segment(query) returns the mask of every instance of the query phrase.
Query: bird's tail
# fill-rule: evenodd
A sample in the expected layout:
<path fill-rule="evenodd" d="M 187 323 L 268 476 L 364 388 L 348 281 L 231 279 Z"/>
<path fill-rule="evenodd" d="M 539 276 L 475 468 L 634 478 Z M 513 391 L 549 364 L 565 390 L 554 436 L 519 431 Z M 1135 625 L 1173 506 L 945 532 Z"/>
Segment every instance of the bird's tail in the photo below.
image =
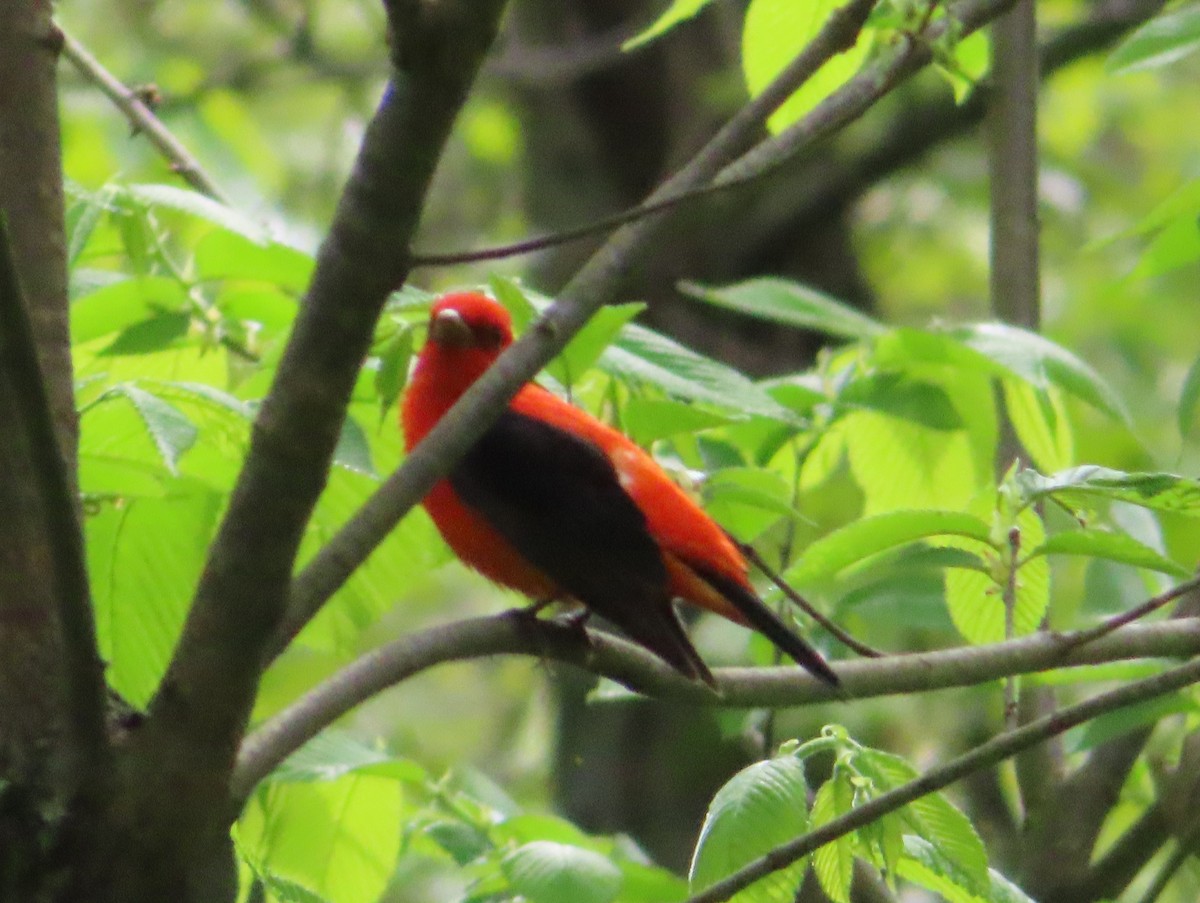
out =
<path fill-rule="evenodd" d="M 792 630 L 750 590 L 728 577 L 691 565 L 697 574 L 714 588 L 738 610 L 750 625 L 767 637 L 773 644 L 790 657 L 799 665 L 830 686 L 840 686 L 839 678 L 820 654 Z"/>

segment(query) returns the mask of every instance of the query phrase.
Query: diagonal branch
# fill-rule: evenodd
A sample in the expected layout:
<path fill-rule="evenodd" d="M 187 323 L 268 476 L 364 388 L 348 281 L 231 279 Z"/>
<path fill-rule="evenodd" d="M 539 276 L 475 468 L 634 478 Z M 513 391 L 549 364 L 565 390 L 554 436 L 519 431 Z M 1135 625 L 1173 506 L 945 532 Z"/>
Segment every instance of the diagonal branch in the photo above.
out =
<path fill-rule="evenodd" d="M 79 42 L 68 33 L 63 32 L 63 54 L 80 74 L 104 93 L 129 121 L 135 133 L 143 133 L 157 151 L 169 162 L 171 170 L 181 176 L 192 188 L 227 205 L 230 201 L 195 158 L 158 118 L 137 92 L 129 88 L 110 72 Z"/>
<path fill-rule="evenodd" d="M 350 395 L 387 294 L 407 275 L 406 253 L 438 158 L 479 65 L 494 36 L 503 0 L 445 0 L 436 5 L 416 0 L 394 0 L 388 7 L 393 45 L 393 75 L 367 132 L 273 384 L 254 423 L 249 453 L 214 542 L 174 656 L 152 702 L 146 724 L 135 737 L 134 753 L 157 779 L 134 788 L 146 813 L 167 822 L 165 833 L 173 837 L 201 836 L 200 842 L 221 843 L 227 833 L 226 787 L 234 753 L 249 716 L 268 644 L 284 612 L 296 554 L 305 527 L 324 484 Z M 161 799 L 175 801 L 164 813 Z"/>
<path fill-rule="evenodd" d="M 1161 674 L 1119 687 L 1000 735 L 961 756 L 927 772 L 919 778 L 883 794 L 799 838 L 777 847 L 745 867 L 689 899 L 686 903 L 721 903 L 758 880 L 795 862 L 824 845 L 922 797 L 935 792 L 971 774 L 992 766 L 1022 751 L 1104 714 L 1124 708 L 1179 690 L 1200 680 L 1200 660 L 1194 660 Z"/>
<path fill-rule="evenodd" d="M 235 798 L 241 799 L 271 770 L 307 740 L 370 697 L 435 665 L 492 655 L 527 655 L 578 665 L 620 683 L 638 693 L 682 704 L 743 708 L 782 708 L 828 701 L 833 693 L 827 685 L 794 667 L 717 669 L 719 694 L 686 679 L 640 647 L 606 633 L 590 631 L 586 634 L 555 622 L 530 619 L 519 611 L 441 625 L 401 638 L 362 656 L 250 734 L 240 750 L 234 782 Z M 1085 647 L 1071 647 L 1053 635 L 1041 634 L 987 646 L 955 648 L 926 653 L 897 655 L 837 663 L 843 690 L 838 699 L 860 699 L 975 685 L 1017 674 L 1148 657 L 1186 657 L 1200 652 L 1200 620 L 1190 619 L 1151 625 L 1135 625 Z"/>
<path fill-rule="evenodd" d="M 545 313 L 462 398 L 358 512 L 312 560 L 296 580 L 285 625 L 274 645 L 277 655 L 403 517 L 455 463 L 488 426 L 487 412 L 499 412 L 509 398 L 567 343 L 596 310 L 616 294 L 624 277 L 654 248 L 654 241 L 671 222 L 667 214 L 658 214 L 621 228 L 584 266 Z M 789 130 L 762 143 L 727 166 L 761 128 L 767 117 L 795 88 L 778 82 L 740 111 L 689 163 L 651 195 L 650 204 L 712 181 L 736 180 L 776 166 L 831 132 L 858 118 L 889 90 L 930 61 L 933 54 L 927 41 L 909 41 L 891 50 L 833 94 Z M 856 0 L 841 9 L 788 69 L 789 77 L 804 76 L 841 49 L 857 30 L 856 18 L 867 5 Z M 953 7 L 957 26 L 965 35 L 1005 10 L 1014 0 L 964 0 Z M 941 21 L 929 30 L 928 41 L 935 41 L 948 27 Z"/>

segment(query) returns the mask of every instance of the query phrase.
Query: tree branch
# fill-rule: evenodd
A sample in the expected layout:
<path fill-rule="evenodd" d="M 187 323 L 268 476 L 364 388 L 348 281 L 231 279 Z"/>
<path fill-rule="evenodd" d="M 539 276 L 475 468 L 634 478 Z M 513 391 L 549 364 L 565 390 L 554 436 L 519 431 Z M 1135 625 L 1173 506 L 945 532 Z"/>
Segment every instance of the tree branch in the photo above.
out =
<path fill-rule="evenodd" d="M 987 741 L 968 753 L 927 772 L 917 779 L 879 796 L 801 837 L 780 846 L 702 892 L 688 899 L 687 903 L 720 903 L 765 876 L 788 866 L 822 846 L 878 819 L 921 797 L 937 791 L 968 775 L 996 764 L 1021 751 L 1104 714 L 1176 691 L 1200 680 L 1200 660 L 1194 660 L 1163 673 L 1106 692 Z"/>
<path fill-rule="evenodd" d="M 229 199 L 188 150 L 167 128 L 135 91 L 131 90 L 103 66 L 87 49 L 68 33 L 63 32 L 63 55 L 85 79 L 99 89 L 129 121 L 135 133 L 143 134 L 170 165 L 171 170 L 180 176 L 194 189 L 225 204 L 230 204 Z"/>
<path fill-rule="evenodd" d="M 403 517 L 456 462 L 489 425 L 487 411 L 494 417 L 518 389 L 567 344 L 593 313 L 618 292 L 621 281 L 643 255 L 651 253 L 655 239 L 671 220 L 661 213 L 625 226 L 611 237 L 561 292 L 558 300 L 455 405 L 396 471 L 310 562 L 294 583 L 288 616 L 274 647 L 277 655 Z M 649 197 L 649 205 L 712 181 L 734 181 L 771 168 L 832 131 L 857 118 L 890 89 L 932 59 L 927 42 L 905 42 L 860 73 L 785 133 L 762 143 L 732 164 L 725 166 L 756 134 L 772 111 L 791 93 L 791 84 L 779 81 L 741 110 L 690 162 Z M 856 30 L 855 18 L 866 4 L 856 0 L 840 10 L 788 69 L 788 76 L 807 73 L 838 51 Z M 965 0 L 953 7 L 965 34 L 1006 9 L 1014 0 Z M 939 22 L 928 36 L 934 41 L 946 28 Z"/>
<path fill-rule="evenodd" d="M 36 351 L 35 341 L 10 245 L 5 216 L 0 211 L 0 407 L 9 454 L 3 455 L 4 482 L 23 485 L 1 493 L 5 521 L 3 567 L 8 572 L 0 589 L 0 634 L 16 641 L 3 647 L 16 665 L 27 667 L 40 658 L 45 674 L 2 672 L 0 698 L 6 701 L 0 716 L 0 748 L 31 730 L 35 747 L 21 752 L 31 757 L 30 766 L 47 757 L 42 730 L 52 734 L 64 707 L 69 735 L 69 751 L 55 779 L 67 785 L 55 788 L 65 800 L 97 780 L 110 763 L 105 724 L 104 666 L 98 654 L 85 565 L 81 524 L 51 414 Z M 12 780 L 25 776 L 8 770 L 9 756 L 0 750 L 0 777 Z M 13 723 L 40 708 L 38 723 Z M 14 634 L 26 633 L 22 643 Z M 64 689 L 66 698 L 54 698 Z"/>
<path fill-rule="evenodd" d="M 366 699 L 435 665 L 490 655 L 529 655 L 576 665 L 609 678 L 638 693 L 683 704 L 741 708 L 783 708 L 837 699 L 861 699 L 974 685 L 1016 674 L 1138 658 L 1188 656 L 1200 652 L 1200 618 L 1129 627 L 1108 638 L 1082 647 L 1071 647 L 1053 634 L 1041 634 L 987 646 L 953 648 L 926 653 L 897 655 L 837 663 L 842 693 L 794 667 L 715 669 L 720 695 L 681 676 L 644 649 L 611 634 L 579 630 L 551 621 L 531 619 L 518 610 L 490 617 L 470 619 L 438 626 L 401 638 L 359 658 L 251 733 L 241 747 L 233 786 L 239 802 L 273 768 L 312 737 Z"/>
<path fill-rule="evenodd" d="M 273 383 L 254 423 L 249 452 L 214 542 L 174 655 L 150 707 L 147 722 L 133 738 L 133 752 L 154 780 L 134 788 L 147 817 L 167 822 L 163 834 L 199 845 L 226 843 L 229 814 L 225 802 L 234 755 L 252 706 L 267 647 L 284 612 L 297 549 L 312 510 L 324 486 L 350 395 L 386 296 L 406 275 L 406 254 L 436 162 L 494 32 L 503 0 L 445 0 L 434 5 L 416 0 L 393 0 L 388 9 L 393 39 L 393 75 L 367 132 Z"/>

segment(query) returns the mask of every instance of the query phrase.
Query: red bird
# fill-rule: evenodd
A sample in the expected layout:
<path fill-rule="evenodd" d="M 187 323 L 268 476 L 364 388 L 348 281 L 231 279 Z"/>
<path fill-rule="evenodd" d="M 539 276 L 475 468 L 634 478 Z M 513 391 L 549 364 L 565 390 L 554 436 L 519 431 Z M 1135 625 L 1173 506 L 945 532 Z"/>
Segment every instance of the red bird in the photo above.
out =
<path fill-rule="evenodd" d="M 536 600 L 574 599 L 603 617 L 686 676 L 714 685 L 713 677 L 685 633 L 671 600 L 681 599 L 758 630 L 807 670 L 833 686 L 839 681 L 826 662 L 758 599 L 748 578 L 746 561 L 730 538 L 671 479 L 650 456 L 622 434 L 535 384 L 526 384 L 452 472 L 433 487 L 423 504 L 447 543 L 463 562 L 493 581 L 519 591 Z M 432 308 L 428 334 L 402 405 L 401 417 L 407 448 L 411 450 L 512 341 L 510 314 L 497 302 L 479 293 L 453 293 L 440 298 Z"/>

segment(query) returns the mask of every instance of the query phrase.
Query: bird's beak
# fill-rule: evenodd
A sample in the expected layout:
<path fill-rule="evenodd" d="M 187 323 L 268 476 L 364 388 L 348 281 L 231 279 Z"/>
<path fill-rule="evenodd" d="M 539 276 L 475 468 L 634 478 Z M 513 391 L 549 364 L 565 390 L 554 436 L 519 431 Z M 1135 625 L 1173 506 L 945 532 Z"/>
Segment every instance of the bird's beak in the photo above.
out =
<path fill-rule="evenodd" d="M 441 311 L 431 319 L 428 334 L 429 340 L 443 347 L 452 348 L 463 348 L 470 347 L 476 344 L 474 333 L 459 313 L 451 308 Z"/>

